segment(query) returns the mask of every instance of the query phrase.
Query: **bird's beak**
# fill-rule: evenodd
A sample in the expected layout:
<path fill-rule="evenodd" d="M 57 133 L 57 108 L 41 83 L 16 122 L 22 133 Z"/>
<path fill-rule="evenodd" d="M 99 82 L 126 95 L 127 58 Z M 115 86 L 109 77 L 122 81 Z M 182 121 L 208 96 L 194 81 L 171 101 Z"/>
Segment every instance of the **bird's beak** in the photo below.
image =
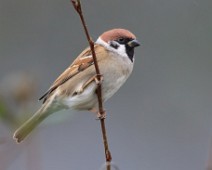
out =
<path fill-rule="evenodd" d="M 134 47 L 140 46 L 140 43 L 135 39 L 131 41 L 130 41 L 127 43 L 129 47 L 135 48 Z"/>

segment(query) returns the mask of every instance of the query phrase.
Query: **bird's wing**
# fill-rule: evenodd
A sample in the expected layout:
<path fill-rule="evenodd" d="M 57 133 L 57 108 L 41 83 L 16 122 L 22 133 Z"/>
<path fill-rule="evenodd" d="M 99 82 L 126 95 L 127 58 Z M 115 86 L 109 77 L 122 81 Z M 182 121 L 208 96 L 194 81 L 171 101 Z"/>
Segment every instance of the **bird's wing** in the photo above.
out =
<path fill-rule="evenodd" d="M 44 95 L 39 98 L 39 100 L 43 100 L 43 103 L 47 100 L 51 93 L 57 89 L 60 86 L 65 83 L 76 75 L 89 67 L 94 64 L 94 63 L 91 50 L 89 49 L 91 48 L 86 48 L 74 61 L 61 75 L 57 78 L 49 89 Z M 99 45 L 95 45 L 95 51 L 97 55 L 102 52 L 101 48 L 103 48 L 103 47 Z"/>

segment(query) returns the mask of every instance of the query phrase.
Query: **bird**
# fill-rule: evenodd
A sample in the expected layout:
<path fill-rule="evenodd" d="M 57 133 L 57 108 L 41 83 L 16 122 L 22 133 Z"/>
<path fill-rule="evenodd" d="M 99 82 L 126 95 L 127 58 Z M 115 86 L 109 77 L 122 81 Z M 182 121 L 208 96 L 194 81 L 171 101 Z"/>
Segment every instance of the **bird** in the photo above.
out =
<path fill-rule="evenodd" d="M 88 47 L 83 51 L 79 55 L 73 62 L 53 83 L 44 95 L 39 100 L 43 101 L 41 106 L 36 113 L 18 128 L 14 133 L 13 137 L 18 144 L 25 139 L 31 132 L 37 126 L 46 118 L 53 113 L 66 109 L 77 110 L 83 110 L 95 112 L 98 118 L 103 119 L 106 115 L 101 115 L 98 111 L 98 100 L 96 92 L 99 83 L 101 83 L 102 93 L 102 101 L 104 102 L 114 95 L 125 82 L 132 72 L 134 64 L 134 48 L 140 46 L 140 44 L 135 35 L 127 29 L 119 28 L 115 28 L 102 33 L 97 39 L 94 44 L 94 48 L 98 65 L 102 76 L 100 81 L 97 80 L 96 71 L 94 66 L 94 62 L 91 49 Z"/>

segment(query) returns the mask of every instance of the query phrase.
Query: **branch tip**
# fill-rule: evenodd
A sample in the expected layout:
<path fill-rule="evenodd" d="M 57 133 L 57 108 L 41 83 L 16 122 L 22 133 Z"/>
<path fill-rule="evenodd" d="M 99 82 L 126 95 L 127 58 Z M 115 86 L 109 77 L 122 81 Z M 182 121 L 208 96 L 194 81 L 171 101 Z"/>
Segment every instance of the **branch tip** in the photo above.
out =
<path fill-rule="evenodd" d="M 82 12 L 81 8 L 81 4 L 80 0 L 71 0 L 72 3 L 75 9 L 78 13 L 81 13 Z"/>

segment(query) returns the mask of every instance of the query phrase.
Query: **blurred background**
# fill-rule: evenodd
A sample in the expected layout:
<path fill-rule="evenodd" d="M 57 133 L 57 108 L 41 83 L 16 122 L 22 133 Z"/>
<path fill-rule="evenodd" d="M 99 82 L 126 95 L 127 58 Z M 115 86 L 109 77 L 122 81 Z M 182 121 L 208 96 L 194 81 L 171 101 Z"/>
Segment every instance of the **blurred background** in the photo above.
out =
<path fill-rule="evenodd" d="M 110 148 L 112 153 L 114 164 L 122 170 L 212 170 L 212 116 L 211 112 L 212 108 L 212 30 L 212 0 L 136 0 L 132 1 L 114 0 L 101 1 L 95 0 L 90 0 L 82 2 L 87 25 L 94 40 L 107 29 L 122 27 L 130 30 L 137 35 L 137 39 L 143 44 L 136 51 L 136 61 L 133 73 L 129 80 L 112 99 L 107 102 L 105 106 L 108 114 L 106 121 Z M 80 21 L 69 0 L 0 0 L 0 170 L 99 170 L 104 162 L 104 153 L 99 120 L 97 122 L 93 114 L 85 112 L 62 111 L 51 116 L 25 141 L 18 145 L 11 139 L 15 128 L 19 125 L 38 109 L 41 104 L 37 99 L 44 93 L 55 79 L 74 59 L 87 44 Z"/>

